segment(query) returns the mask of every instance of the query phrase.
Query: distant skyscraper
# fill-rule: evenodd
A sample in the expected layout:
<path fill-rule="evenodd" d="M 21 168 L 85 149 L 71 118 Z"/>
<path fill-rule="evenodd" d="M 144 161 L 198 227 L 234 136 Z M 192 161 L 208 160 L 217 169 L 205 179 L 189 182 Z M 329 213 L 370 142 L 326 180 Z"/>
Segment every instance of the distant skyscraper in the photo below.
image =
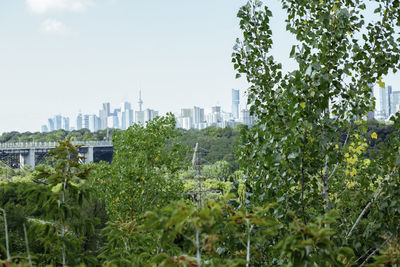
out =
<path fill-rule="evenodd" d="M 138 103 L 139 107 L 139 111 L 143 111 L 142 110 L 143 101 L 141 95 L 141 90 L 139 90 L 139 99 Z"/>
<path fill-rule="evenodd" d="M 106 116 L 109 116 L 111 111 L 110 103 L 108 102 L 104 103 L 103 104 L 103 109 L 105 112 Z"/>
<path fill-rule="evenodd" d="M 50 131 L 54 131 L 55 129 L 55 122 L 53 118 L 49 118 L 48 121 L 48 130 Z"/>
<path fill-rule="evenodd" d="M 390 116 L 391 115 L 399 111 L 400 99 L 400 91 L 392 91 L 392 93 L 390 99 L 391 102 L 390 103 L 391 112 Z"/>
<path fill-rule="evenodd" d="M 400 111 L 400 91 L 395 90 L 394 91 L 390 85 L 385 88 L 378 88 L 378 96 L 379 104 L 377 108 L 377 112 L 376 112 L 378 121 L 379 120 L 383 120 L 387 119 L 392 115 L 399 111 Z"/>
<path fill-rule="evenodd" d="M 89 124 L 89 115 L 84 115 L 83 118 L 83 128 L 90 129 Z"/>
<path fill-rule="evenodd" d="M 92 132 L 98 131 L 99 129 L 99 121 L 100 121 L 98 117 L 96 115 L 92 114 L 93 115 L 84 115 L 87 116 L 88 122 L 88 129 Z"/>
<path fill-rule="evenodd" d="M 193 123 L 197 125 L 198 124 L 204 122 L 204 109 L 199 107 L 194 106 L 193 109 Z"/>
<path fill-rule="evenodd" d="M 111 111 L 110 113 L 111 108 L 110 107 L 110 103 L 109 102 L 103 103 L 103 108 L 100 112 L 102 125 L 101 125 L 103 129 L 105 129 L 109 126 L 107 122 L 108 122 L 108 116 L 110 116 Z"/>
<path fill-rule="evenodd" d="M 101 129 L 102 126 L 101 125 L 102 121 L 101 123 L 101 118 L 97 116 L 96 115 L 97 123 L 97 130 L 101 130 L 102 128 Z"/>
<path fill-rule="evenodd" d="M 83 120 L 82 113 L 79 113 L 76 119 L 76 130 L 81 130 L 82 128 L 82 124 Z"/>
<path fill-rule="evenodd" d="M 240 98 L 240 94 L 239 90 L 232 89 L 232 114 L 234 119 L 238 119 L 239 117 L 239 108 Z"/>
<path fill-rule="evenodd" d="M 60 130 L 62 127 L 62 116 L 60 115 L 56 115 L 54 119 L 55 123 L 55 130 Z"/>
<path fill-rule="evenodd" d="M 121 114 L 118 115 L 119 125 L 120 129 L 125 130 L 130 126 L 133 125 L 134 118 L 133 117 L 133 111 L 131 107 L 131 103 L 129 102 L 123 102 L 121 105 Z"/>
<path fill-rule="evenodd" d="M 42 125 L 41 130 L 42 133 L 48 132 L 48 129 L 47 125 Z"/>
<path fill-rule="evenodd" d="M 70 129 L 70 121 L 68 117 L 63 117 L 62 120 L 62 126 L 61 128 L 67 131 L 71 130 Z"/>
<path fill-rule="evenodd" d="M 391 87 L 385 88 L 378 87 L 379 100 L 380 112 L 383 116 L 385 118 L 387 118 L 390 114 L 390 100 L 389 102 L 391 92 L 389 94 L 389 89 L 391 90 Z"/>

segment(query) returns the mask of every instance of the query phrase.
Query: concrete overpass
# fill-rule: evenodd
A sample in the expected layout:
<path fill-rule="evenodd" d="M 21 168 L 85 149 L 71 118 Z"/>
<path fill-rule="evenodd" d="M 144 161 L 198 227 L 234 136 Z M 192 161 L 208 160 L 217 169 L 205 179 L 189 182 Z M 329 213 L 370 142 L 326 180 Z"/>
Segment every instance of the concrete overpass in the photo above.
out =
<path fill-rule="evenodd" d="M 58 144 L 58 142 L 32 142 L 26 143 L 20 142 L 22 143 L 0 143 L 0 160 L 12 168 L 22 168 L 27 164 L 33 168 L 42 161 L 50 150 L 55 148 Z M 112 141 L 73 141 L 72 144 L 77 145 L 82 145 L 78 150 L 81 155 L 85 157 L 85 163 L 93 162 L 106 161 L 111 162 L 113 155 Z"/>

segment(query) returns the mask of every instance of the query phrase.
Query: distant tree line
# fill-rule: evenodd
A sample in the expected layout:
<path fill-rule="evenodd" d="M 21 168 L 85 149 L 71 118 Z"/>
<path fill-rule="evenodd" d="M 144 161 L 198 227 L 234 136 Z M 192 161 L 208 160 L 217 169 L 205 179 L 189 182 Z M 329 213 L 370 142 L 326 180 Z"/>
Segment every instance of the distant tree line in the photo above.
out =
<path fill-rule="evenodd" d="M 179 134 L 174 141 L 193 148 L 198 142 L 201 149 L 201 154 L 203 161 L 207 164 L 212 164 L 218 161 L 224 160 L 231 164 L 233 169 L 237 169 L 237 164 L 235 156 L 235 147 L 238 141 L 238 137 L 241 130 L 246 131 L 247 127 L 243 125 L 239 125 L 234 128 L 230 127 L 221 128 L 215 127 L 209 127 L 201 130 L 193 129 L 187 130 L 179 129 Z M 87 129 L 68 131 L 62 130 L 53 131 L 45 133 L 37 132 L 24 132 L 22 133 L 15 131 L 3 133 L 0 137 L 0 143 L 31 142 L 56 142 L 61 140 L 84 141 L 98 141 L 110 139 L 115 131 L 120 131 L 122 130 L 108 129 L 92 132 Z M 367 122 L 367 130 L 364 136 L 370 136 L 372 132 L 376 132 L 378 138 L 372 140 L 369 148 L 369 152 L 375 151 L 375 152 L 390 142 L 389 136 L 394 130 L 393 125 L 373 120 Z M 345 140 L 345 134 L 343 133 L 341 139 Z M 191 158 L 191 153 L 188 153 L 187 157 Z"/>
<path fill-rule="evenodd" d="M 224 160 L 230 163 L 233 169 L 237 169 L 237 165 L 234 154 L 235 147 L 238 141 L 238 137 L 240 130 L 245 128 L 242 124 L 234 128 L 230 127 L 223 128 L 211 127 L 201 130 L 192 129 L 190 130 L 178 129 L 179 134 L 174 141 L 193 148 L 197 142 L 201 149 L 201 157 L 205 164 L 212 164 L 218 161 Z M 16 131 L 4 133 L 0 136 L 0 143 L 31 142 L 56 142 L 61 140 L 84 141 L 98 141 L 111 139 L 113 133 L 120 130 L 108 129 L 91 132 L 87 129 L 76 130 L 72 131 L 67 131 L 60 129 L 62 130 L 53 131 L 45 133 L 35 132 L 25 132 L 21 133 Z M 186 157 L 190 158 L 192 156 L 192 152 L 188 152 Z"/>
<path fill-rule="evenodd" d="M 84 129 L 71 131 L 60 129 L 60 130 L 43 133 L 39 132 L 24 132 L 22 133 L 15 131 L 3 133 L 0 137 L 0 143 L 30 142 L 55 142 L 61 140 L 92 141 L 103 140 L 107 139 L 107 136 L 112 136 L 113 129 L 109 129 L 107 135 L 107 130 L 100 130 L 96 132 L 92 132 L 88 129 Z"/>

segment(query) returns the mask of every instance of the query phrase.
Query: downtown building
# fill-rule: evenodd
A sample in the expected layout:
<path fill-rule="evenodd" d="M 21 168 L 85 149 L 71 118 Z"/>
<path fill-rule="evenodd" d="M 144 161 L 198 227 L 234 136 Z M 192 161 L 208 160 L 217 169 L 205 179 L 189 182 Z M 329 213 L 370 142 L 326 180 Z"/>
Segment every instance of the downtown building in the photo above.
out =
<path fill-rule="evenodd" d="M 195 106 L 192 108 L 182 108 L 179 113 L 175 115 L 177 123 L 177 127 L 182 128 L 187 130 L 192 129 L 197 129 L 201 130 L 207 127 L 221 127 L 223 128 L 228 126 L 233 127 L 239 124 L 243 124 L 247 125 L 251 127 L 255 121 L 255 117 L 250 115 L 250 111 L 247 108 L 240 110 L 240 91 L 238 90 L 232 89 L 232 101 L 231 112 L 227 112 L 222 110 L 221 106 L 212 106 L 208 113 L 204 111 L 206 109 Z"/>
<path fill-rule="evenodd" d="M 375 118 L 378 120 L 389 120 L 391 116 L 400 111 L 400 91 L 395 90 L 394 91 L 390 85 L 384 88 L 379 87 L 377 91 L 377 102 L 378 104 L 375 111 Z"/>

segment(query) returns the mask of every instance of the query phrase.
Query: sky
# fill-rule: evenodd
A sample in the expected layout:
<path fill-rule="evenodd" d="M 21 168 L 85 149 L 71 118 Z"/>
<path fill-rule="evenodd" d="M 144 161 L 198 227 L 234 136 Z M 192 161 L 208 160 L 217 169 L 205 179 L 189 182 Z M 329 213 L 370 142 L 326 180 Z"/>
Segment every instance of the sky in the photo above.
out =
<path fill-rule="evenodd" d="M 117 108 L 123 100 L 131 102 L 136 110 L 140 88 L 145 108 L 157 109 L 162 113 L 195 106 L 206 108 L 217 105 L 222 106 L 223 110 L 230 111 L 232 87 L 241 90 L 241 106 L 245 106 L 245 92 L 247 85 L 244 79 L 236 79 L 231 59 L 232 49 L 236 38 L 240 37 L 239 20 L 236 16 L 238 9 L 247 1 L 241 0 L 204 0 L 198 1 L 178 0 L 0 0 L 0 133 L 12 131 L 39 131 L 48 118 L 58 114 L 71 117 L 72 125 L 79 111 L 85 114 L 97 114 L 103 102 L 111 102 L 112 108 Z M 267 0 L 274 15 L 271 22 L 274 41 L 273 56 L 283 64 L 284 70 L 291 70 L 296 65 L 288 57 L 294 39 L 285 29 L 285 15 L 278 0 Z"/>

